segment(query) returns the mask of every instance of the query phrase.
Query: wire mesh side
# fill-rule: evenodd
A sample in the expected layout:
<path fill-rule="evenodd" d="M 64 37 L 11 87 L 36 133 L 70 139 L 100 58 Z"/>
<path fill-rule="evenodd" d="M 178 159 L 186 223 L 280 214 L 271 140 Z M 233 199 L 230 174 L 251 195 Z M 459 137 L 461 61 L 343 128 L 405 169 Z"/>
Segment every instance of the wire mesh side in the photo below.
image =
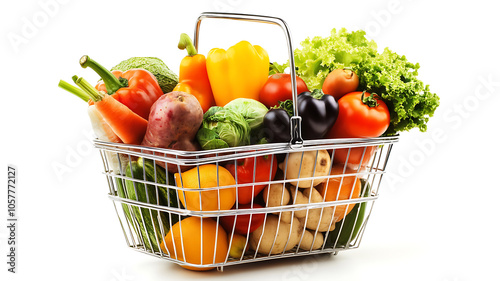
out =
<path fill-rule="evenodd" d="M 294 256 L 323 253 L 358 248 L 374 202 L 378 196 L 380 184 L 390 153 L 392 142 L 377 145 L 359 144 L 352 146 L 309 146 L 302 150 L 271 150 L 244 152 L 234 151 L 221 157 L 215 152 L 206 156 L 213 160 L 207 163 L 203 156 L 194 155 L 188 164 L 170 159 L 165 153 L 145 151 L 134 148 L 133 153 L 125 153 L 110 149 L 100 148 L 109 189 L 109 197 L 113 201 L 127 245 L 135 250 L 183 265 L 205 269 L 236 264 Z M 175 155 L 176 160 L 190 157 Z M 243 165 L 248 171 L 242 170 Z"/>

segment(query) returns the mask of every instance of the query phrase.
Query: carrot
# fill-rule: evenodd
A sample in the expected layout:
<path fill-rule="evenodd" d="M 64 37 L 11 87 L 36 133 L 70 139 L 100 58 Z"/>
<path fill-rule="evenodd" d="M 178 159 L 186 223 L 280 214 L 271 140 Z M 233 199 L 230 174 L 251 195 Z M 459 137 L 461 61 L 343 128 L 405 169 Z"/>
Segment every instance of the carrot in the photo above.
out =
<path fill-rule="evenodd" d="M 121 139 L 116 135 L 93 104 L 93 101 L 87 93 L 79 88 L 72 85 L 65 81 L 61 80 L 60 81 L 58 86 L 62 88 L 80 98 L 86 102 L 90 103 L 92 100 L 92 104 L 88 108 L 88 112 L 93 130 L 98 140 L 100 140 L 118 143 L 122 143 Z"/>
<path fill-rule="evenodd" d="M 98 110 L 95 105 L 90 105 L 87 110 L 90 118 L 92 127 L 98 139 L 105 141 L 118 143 L 122 143 L 121 139 L 116 135 L 110 126 L 106 122 L 102 115 Z"/>
<path fill-rule="evenodd" d="M 147 129 L 148 121 L 132 111 L 126 106 L 109 95 L 98 91 L 84 79 L 74 76 L 73 79 L 78 86 L 87 93 L 94 102 L 96 108 L 113 131 L 125 144 L 141 144 Z"/>
<path fill-rule="evenodd" d="M 132 111 L 126 106 L 107 94 L 104 94 L 102 100 L 98 101 L 95 101 L 95 105 L 108 124 L 116 134 L 124 143 L 131 144 L 141 144 L 147 129 L 148 121 Z"/>
<path fill-rule="evenodd" d="M 61 88 L 71 93 L 80 98 L 86 102 L 89 102 L 91 99 L 89 95 L 84 91 L 79 88 L 74 86 L 67 82 L 63 80 L 60 80 L 59 84 L 57 85 Z"/>

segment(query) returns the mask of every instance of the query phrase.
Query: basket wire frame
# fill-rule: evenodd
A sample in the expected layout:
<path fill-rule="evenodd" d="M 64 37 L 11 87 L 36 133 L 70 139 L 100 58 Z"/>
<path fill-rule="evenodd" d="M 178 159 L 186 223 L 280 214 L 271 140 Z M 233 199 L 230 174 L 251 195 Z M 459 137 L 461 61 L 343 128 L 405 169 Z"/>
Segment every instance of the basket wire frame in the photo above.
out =
<path fill-rule="evenodd" d="M 95 140 L 94 144 L 100 151 L 109 188 L 109 197 L 113 202 L 127 245 L 134 250 L 183 265 L 204 268 L 217 267 L 221 270 L 223 266 L 288 257 L 325 253 L 336 253 L 343 250 L 358 248 L 375 201 L 378 197 L 380 185 L 393 144 L 399 140 L 395 137 L 350 140 L 346 139 L 323 140 L 321 144 L 313 141 L 304 141 L 302 148 L 290 148 L 288 144 L 254 145 L 222 150 L 213 150 L 208 155 L 204 151 L 194 152 L 175 151 L 104 142 Z M 201 218 L 202 230 L 205 219 L 213 220 L 219 225 L 222 216 L 234 216 L 234 220 L 243 215 L 252 216 L 264 214 L 264 227 L 270 216 L 276 216 L 280 222 L 288 211 L 293 218 L 296 212 L 306 211 L 305 221 L 300 224 L 306 225 L 311 211 L 320 210 L 319 217 L 321 219 L 327 208 L 344 209 L 342 217 L 346 216 L 349 210 L 346 205 L 366 204 L 364 217 L 358 217 L 360 208 L 356 208 L 355 221 L 362 220 L 362 225 L 358 233 L 354 234 L 352 228 L 347 244 L 338 244 L 339 236 L 331 238 L 333 231 L 307 230 L 313 234 L 313 241 L 320 235 L 324 237 L 321 247 L 313 249 L 313 243 L 306 250 L 300 247 L 306 233 L 306 227 L 301 226 L 299 242 L 290 250 L 283 250 L 278 253 L 271 253 L 276 242 L 281 224 L 278 225 L 270 251 L 265 253 L 258 250 L 262 242 L 264 231 L 258 239 L 257 247 L 249 248 L 251 234 L 247 232 L 244 249 L 248 249 L 239 257 L 231 256 L 228 250 L 223 261 L 215 261 L 215 253 L 212 260 L 203 260 L 203 231 L 201 235 L 200 254 L 201 260 L 198 264 L 189 262 L 183 245 L 192 241 L 182 241 L 183 235 L 179 236 L 181 247 L 177 248 L 173 242 L 173 250 L 163 246 L 175 221 L 179 221 L 180 230 L 182 234 L 182 219 L 192 216 Z M 302 165 L 299 164 L 298 178 L 289 179 L 285 177 L 278 179 L 269 177 L 267 181 L 255 181 L 257 165 L 254 160 L 254 183 L 238 184 L 238 176 L 237 169 L 235 176 L 236 184 L 221 186 L 218 181 L 216 186 L 204 187 L 200 181 L 202 177 L 199 173 L 200 166 L 210 164 L 221 167 L 245 158 L 256 158 L 266 155 L 275 161 L 277 155 L 284 155 L 282 170 L 286 172 L 290 153 L 301 153 L 301 162 L 305 153 L 314 153 L 315 157 L 314 165 L 318 164 L 319 150 L 329 151 L 330 169 L 335 165 L 335 153 L 341 150 L 347 150 L 348 157 L 355 149 L 362 150 L 361 163 L 367 162 L 367 166 L 359 165 L 353 168 L 351 164 L 342 164 L 342 174 L 318 176 L 314 173 L 307 177 L 300 177 Z M 314 180 L 323 180 L 327 194 L 329 181 L 336 178 L 340 180 L 338 192 L 346 187 L 342 181 L 355 177 L 354 183 L 359 179 L 363 179 L 360 194 L 353 194 L 354 186 L 350 188 L 349 198 L 338 200 L 332 201 L 312 202 L 311 192 L 306 203 L 296 203 L 299 192 L 290 192 L 290 203 L 280 206 L 253 208 L 254 200 L 250 203 L 252 207 L 248 209 L 239 208 L 240 204 L 237 199 L 232 210 L 222 210 L 218 199 L 217 210 L 203 210 L 201 203 L 203 192 L 216 191 L 219 199 L 222 189 L 234 189 L 237 195 L 239 188 L 251 185 L 253 194 L 263 202 L 262 196 L 266 189 L 258 193 L 254 191 L 254 186 L 278 184 L 283 186 L 280 200 L 283 204 L 283 195 L 295 182 L 311 181 L 311 189 Z M 178 174 L 187 168 L 198 170 L 198 187 L 194 189 L 184 186 L 182 182 L 172 182 L 169 176 L 165 184 L 158 181 L 158 171 L 169 164 L 176 166 Z M 139 180 L 137 175 L 126 176 L 126 163 L 131 163 L 141 158 L 154 164 L 154 180 L 147 180 L 145 166 Z M 198 193 L 200 205 L 198 210 L 186 210 L 187 200 L 186 192 Z M 166 189 L 168 195 L 167 204 L 160 204 L 160 188 Z M 232 229 L 225 231 L 230 244 L 236 234 L 234 222 Z M 136 194 L 144 192 L 146 200 L 134 200 L 133 194 L 128 194 L 127 190 L 131 190 Z M 369 147 L 375 147 L 374 155 L 365 155 Z M 179 197 L 171 198 L 171 194 L 183 193 L 183 202 Z M 335 217 L 331 214 L 329 225 L 336 224 Z M 338 227 L 341 234 L 345 222 L 341 220 Z M 292 228 L 290 226 L 286 243 L 290 242 Z M 126 194 L 119 195 L 119 182 Z M 151 226 L 153 235 L 148 235 L 147 225 Z M 214 245 L 218 244 L 218 233 L 216 233 Z M 185 259 L 176 259 L 179 255 Z M 156 198 L 155 203 L 149 198 Z M 361 194 L 369 194 L 365 198 Z M 215 178 L 220 178 L 217 172 Z M 370 160 L 364 162 L 365 157 Z"/>

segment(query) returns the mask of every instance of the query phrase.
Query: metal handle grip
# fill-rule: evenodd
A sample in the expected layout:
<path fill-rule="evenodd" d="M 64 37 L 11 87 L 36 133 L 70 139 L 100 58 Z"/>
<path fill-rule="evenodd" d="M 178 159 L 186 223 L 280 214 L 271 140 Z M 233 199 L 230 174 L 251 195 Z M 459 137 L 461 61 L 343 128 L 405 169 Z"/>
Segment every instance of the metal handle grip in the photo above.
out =
<path fill-rule="evenodd" d="M 296 75 L 293 50 L 291 36 L 288 25 L 286 23 L 283 19 L 275 17 L 258 15 L 230 13 L 208 12 L 203 12 L 198 18 L 196 24 L 193 43 L 196 49 L 198 49 L 199 35 L 199 31 L 202 20 L 207 18 L 228 19 L 272 24 L 280 26 L 285 34 L 287 42 L 287 46 L 289 57 L 292 92 L 293 110 L 293 115 L 290 120 L 291 128 L 291 141 L 290 143 L 292 148 L 297 148 L 302 146 L 303 142 L 301 134 L 301 118 L 298 113 L 297 102 L 297 95 L 298 97 L 297 88 Z"/>

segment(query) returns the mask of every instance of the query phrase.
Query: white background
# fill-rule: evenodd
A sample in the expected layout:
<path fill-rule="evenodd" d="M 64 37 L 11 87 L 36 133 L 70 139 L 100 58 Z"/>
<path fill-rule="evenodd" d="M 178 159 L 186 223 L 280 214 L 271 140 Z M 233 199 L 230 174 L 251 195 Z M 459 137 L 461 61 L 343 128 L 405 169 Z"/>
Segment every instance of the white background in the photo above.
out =
<path fill-rule="evenodd" d="M 493 1 L 324 1 L 253 1 L 231 0 L 196 1 L 70 1 L 3 1 L 0 7 L 1 85 L 1 154 L 2 184 L 0 216 L 5 219 L 0 230 L 1 274 L 11 280 L 100 280 L 104 281 L 163 280 L 192 280 L 201 278 L 209 280 L 432 280 L 446 281 L 491 280 L 498 278 L 499 227 L 498 132 L 498 108 L 500 93 L 498 7 Z M 106 182 L 97 150 L 90 147 L 91 131 L 84 102 L 56 87 L 59 79 L 70 80 L 74 73 L 96 82 L 97 75 L 77 65 L 80 56 L 87 54 L 109 67 L 130 56 L 158 56 L 176 72 L 185 52 L 176 48 L 180 32 L 192 33 L 197 16 L 204 11 L 220 11 L 262 14 L 283 17 L 290 26 L 295 47 L 308 36 L 327 36 L 331 28 L 365 29 L 381 48 L 388 47 L 412 61 L 421 63 L 419 77 L 441 97 L 441 103 L 426 133 L 415 131 L 404 133 L 393 151 L 378 200 L 359 249 L 343 252 L 336 256 L 301 258 L 229 267 L 222 273 L 215 271 L 200 273 L 187 271 L 173 264 L 127 249 L 112 203 L 108 199 Z M 277 28 L 258 25 L 213 24 L 208 22 L 202 29 L 200 51 L 205 54 L 212 47 L 228 47 L 243 38 L 267 48 L 272 61 L 286 61 L 285 44 Z M 6 260 L 7 248 L 6 210 L 7 164 L 15 164 L 18 169 L 18 275 L 7 274 Z M 56 172 L 54 166 L 66 166 L 66 170 Z"/>

